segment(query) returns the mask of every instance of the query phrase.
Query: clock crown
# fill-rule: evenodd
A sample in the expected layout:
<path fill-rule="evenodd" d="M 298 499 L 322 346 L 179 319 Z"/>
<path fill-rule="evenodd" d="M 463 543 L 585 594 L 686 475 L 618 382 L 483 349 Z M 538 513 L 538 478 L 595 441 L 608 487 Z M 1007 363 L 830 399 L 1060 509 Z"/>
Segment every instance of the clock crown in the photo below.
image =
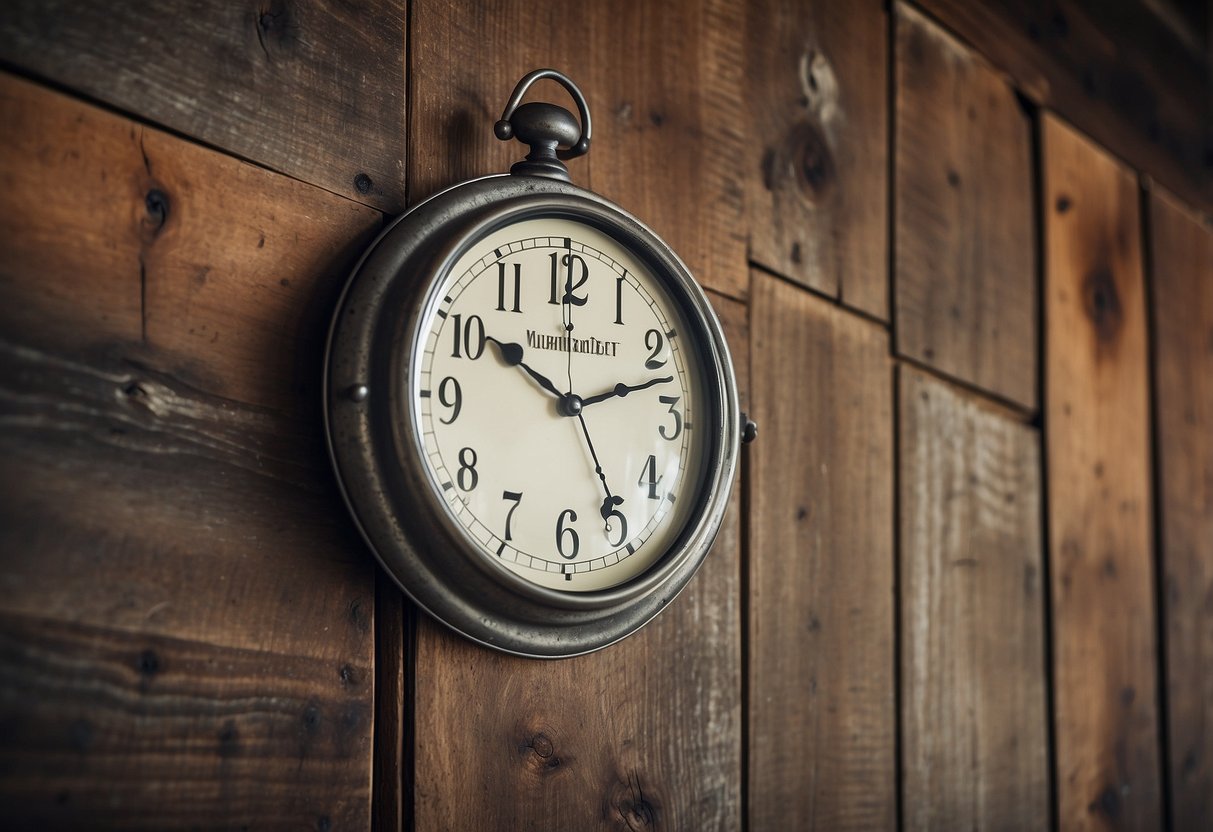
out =
<path fill-rule="evenodd" d="M 512 166 L 511 173 L 515 175 L 535 175 L 570 181 L 569 172 L 562 161 L 586 154 L 591 138 L 591 122 L 588 107 L 579 89 L 567 76 L 553 69 L 540 69 L 532 72 L 519 81 L 494 129 L 495 135 L 503 141 L 515 138 L 529 146 L 530 151 L 525 159 Z M 565 108 L 546 102 L 532 102 L 520 104 L 522 98 L 533 83 L 544 78 L 552 78 L 564 86 L 577 105 L 581 121 L 580 127 L 574 116 Z"/>

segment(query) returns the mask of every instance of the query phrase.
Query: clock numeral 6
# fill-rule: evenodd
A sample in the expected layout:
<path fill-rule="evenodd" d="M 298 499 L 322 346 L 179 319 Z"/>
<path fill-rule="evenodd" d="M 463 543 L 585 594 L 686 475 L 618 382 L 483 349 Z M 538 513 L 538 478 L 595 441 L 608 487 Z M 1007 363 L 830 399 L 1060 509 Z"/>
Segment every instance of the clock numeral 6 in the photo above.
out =
<path fill-rule="evenodd" d="M 506 517 L 505 526 L 504 541 L 512 541 L 511 527 L 512 517 L 520 504 L 523 494 L 507 491 L 503 491 L 502 499 L 506 501 L 513 501 L 514 505 L 508 511 Z"/>
<path fill-rule="evenodd" d="M 643 469 L 637 484 L 641 487 L 648 486 L 648 498 L 654 500 L 659 499 L 657 491 L 657 486 L 663 478 L 656 475 L 656 462 L 655 455 L 650 455 Z"/>
<path fill-rule="evenodd" d="M 441 381 L 438 391 L 438 398 L 441 405 L 452 409 L 449 419 L 440 419 L 441 424 L 452 425 L 458 417 L 462 406 L 462 397 L 461 388 L 456 378 L 448 376 Z M 448 386 L 453 386 L 453 398 L 448 400 Z"/>
<path fill-rule="evenodd" d="M 675 396 L 660 396 L 659 401 L 663 404 L 669 404 L 669 413 L 674 416 L 674 427 L 672 432 L 667 433 L 665 425 L 659 426 L 659 434 L 664 438 L 671 441 L 675 439 L 680 435 L 683 426 L 682 415 L 674 409 L 680 398 Z"/>
<path fill-rule="evenodd" d="M 475 468 L 477 461 L 477 452 L 468 446 L 460 450 L 458 456 L 460 464 L 456 479 L 460 489 L 466 492 L 474 490 L 478 483 L 478 474 Z"/>
<path fill-rule="evenodd" d="M 461 358 L 461 345 L 468 358 L 472 360 L 478 359 L 484 351 L 486 339 L 485 330 L 482 319 L 478 315 L 473 315 L 468 318 L 465 326 L 463 326 L 462 315 L 457 314 L 452 317 L 454 341 L 452 358 Z"/>
<path fill-rule="evenodd" d="M 556 543 L 559 554 L 566 559 L 572 560 L 576 558 L 579 551 L 579 537 L 574 529 L 564 525 L 566 516 L 570 523 L 577 521 L 577 513 L 571 509 L 566 509 L 559 515 L 556 527 Z M 565 544 L 566 536 L 570 541 L 571 551 L 566 551 Z"/>

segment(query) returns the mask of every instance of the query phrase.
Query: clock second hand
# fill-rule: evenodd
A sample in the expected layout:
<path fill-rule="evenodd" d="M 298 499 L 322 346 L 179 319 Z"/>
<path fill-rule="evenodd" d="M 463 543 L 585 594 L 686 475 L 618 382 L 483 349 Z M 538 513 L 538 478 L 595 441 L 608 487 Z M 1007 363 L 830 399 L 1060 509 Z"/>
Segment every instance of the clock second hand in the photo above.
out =
<path fill-rule="evenodd" d="M 600 509 L 600 513 L 606 525 L 606 531 L 610 533 L 610 525 L 609 518 L 615 506 L 622 505 L 624 501 L 622 497 L 612 495 L 592 441 L 583 415 L 579 411 L 576 415 L 581 427 L 595 465 L 595 472 L 600 480 L 606 496 Z"/>

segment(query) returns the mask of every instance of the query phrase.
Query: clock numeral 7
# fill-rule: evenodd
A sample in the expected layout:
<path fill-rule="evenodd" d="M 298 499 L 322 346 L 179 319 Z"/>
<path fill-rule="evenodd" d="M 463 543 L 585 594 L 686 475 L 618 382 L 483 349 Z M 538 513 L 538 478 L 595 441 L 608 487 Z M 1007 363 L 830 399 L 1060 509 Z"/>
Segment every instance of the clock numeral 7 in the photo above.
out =
<path fill-rule="evenodd" d="M 681 433 L 683 426 L 682 415 L 674 408 L 681 398 L 674 396 L 660 396 L 659 401 L 663 404 L 668 404 L 669 408 L 668 412 L 674 416 L 674 427 L 672 432 L 667 432 L 665 425 L 659 425 L 659 434 L 664 438 L 671 441 L 677 438 Z"/>
<path fill-rule="evenodd" d="M 566 559 L 571 560 L 576 558 L 579 551 L 579 536 L 573 528 L 564 526 L 566 517 L 572 522 L 577 522 L 577 513 L 571 509 L 566 509 L 560 513 L 556 527 L 556 542 L 558 553 Z M 570 542 L 571 551 L 566 552 L 565 547 L 566 535 Z"/>
<path fill-rule="evenodd" d="M 482 319 L 476 315 L 469 316 L 464 327 L 461 313 L 452 316 L 453 324 L 453 358 L 461 358 L 461 345 L 468 358 L 472 360 L 478 359 L 484 351 L 486 340 L 485 328 Z"/>
<path fill-rule="evenodd" d="M 650 455 L 643 469 L 637 484 L 642 487 L 648 486 L 648 498 L 654 500 L 659 499 L 657 491 L 657 487 L 663 478 L 656 475 L 656 462 L 655 455 Z"/>
<path fill-rule="evenodd" d="M 505 526 L 504 541 L 512 541 L 511 526 L 512 516 L 520 504 L 523 494 L 507 491 L 503 491 L 502 499 L 506 501 L 513 501 L 514 505 L 508 511 L 506 517 Z"/>

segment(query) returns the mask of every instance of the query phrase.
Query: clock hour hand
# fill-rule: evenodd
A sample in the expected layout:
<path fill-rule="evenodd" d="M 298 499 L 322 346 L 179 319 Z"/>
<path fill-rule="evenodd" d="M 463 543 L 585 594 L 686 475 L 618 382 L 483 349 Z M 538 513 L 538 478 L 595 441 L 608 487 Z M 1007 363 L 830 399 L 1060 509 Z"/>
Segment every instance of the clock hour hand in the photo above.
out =
<path fill-rule="evenodd" d="M 497 346 L 502 358 L 507 365 L 518 366 L 534 379 L 542 388 L 558 398 L 564 396 L 547 377 L 537 372 L 522 361 L 523 349 L 520 344 L 509 342 L 503 342 L 490 336 L 486 336 L 486 340 L 493 342 Z"/>
<path fill-rule="evenodd" d="M 617 384 L 612 390 L 582 399 L 582 405 L 586 406 L 616 397 L 623 397 L 632 392 L 640 391 L 659 384 L 669 383 L 673 381 L 673 376 L 667 376 L 652 379 L 637 385 Z"/>

